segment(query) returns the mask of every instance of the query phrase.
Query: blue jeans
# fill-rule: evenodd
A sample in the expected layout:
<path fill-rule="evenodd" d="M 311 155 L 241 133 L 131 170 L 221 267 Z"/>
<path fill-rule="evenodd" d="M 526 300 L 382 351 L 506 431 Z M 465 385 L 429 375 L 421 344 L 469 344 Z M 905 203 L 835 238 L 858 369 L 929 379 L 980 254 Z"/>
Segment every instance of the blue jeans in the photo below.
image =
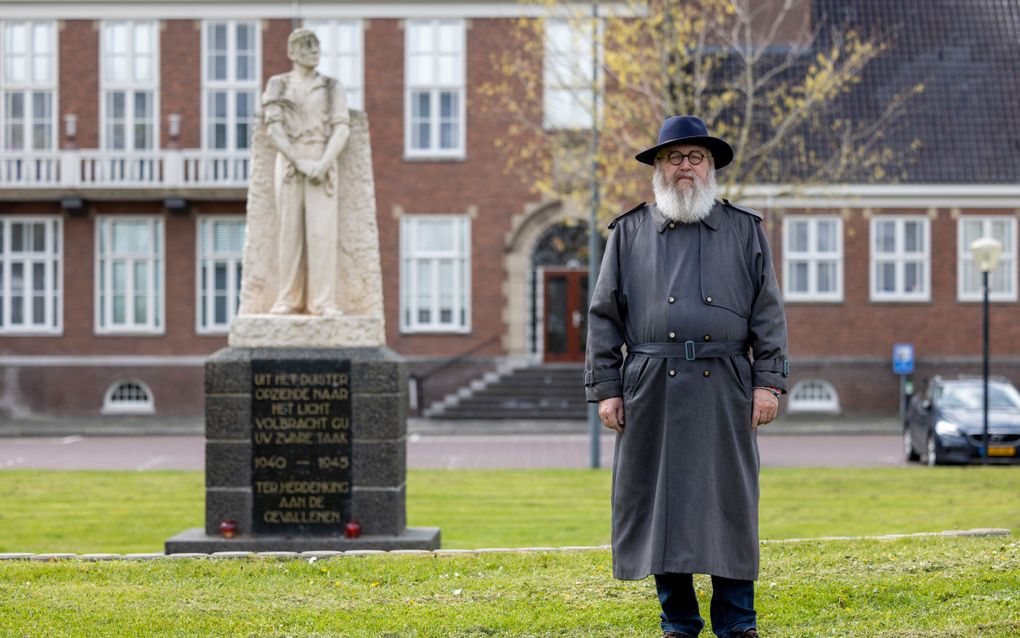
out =
<path fill-rule="evenodd" d="M 756 616 L 754 608 L 754 581 L 730 579 L 712 575 L 713 591 L 710 612 L 713 630 L 718 638 L 729 638 L 739 632 L 756 627 Z M 662 631 L 673 631 L 696 637 L 704 627 L 704 620 L 700 615 L 691 574 L 671 574 L 655 575 L 658 596 L 662 610 Z"/>

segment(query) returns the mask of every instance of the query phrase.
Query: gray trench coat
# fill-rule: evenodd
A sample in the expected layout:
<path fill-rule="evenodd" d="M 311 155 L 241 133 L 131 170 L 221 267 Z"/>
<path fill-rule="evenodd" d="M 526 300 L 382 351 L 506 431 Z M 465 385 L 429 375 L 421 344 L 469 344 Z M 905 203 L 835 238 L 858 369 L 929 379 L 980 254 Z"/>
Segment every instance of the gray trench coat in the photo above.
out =
<path fill-rule="evenodd" d="M 756 437 L 751 425 L 753 387 L 767 386 L 785 390 L 788 373 L 786 326 L 784 310 L 766 237 L 758 213 L 719 201 L 705 219 L 695 224 L 672 223 L 653 205 L 642 205 L 614 220 L 590 308 L 585 381 L 588 402 L 623 396 L 625 432 L 617 436 L 612 485 L 612 538 L 614 577 L 636 580 L 656 573 L 703 573 L 743 580 L 757 580 L 759 559 L 758 527 L 759 459 Z M 621 348 L 625 343 L 630 352 L 623 362 Z"/>

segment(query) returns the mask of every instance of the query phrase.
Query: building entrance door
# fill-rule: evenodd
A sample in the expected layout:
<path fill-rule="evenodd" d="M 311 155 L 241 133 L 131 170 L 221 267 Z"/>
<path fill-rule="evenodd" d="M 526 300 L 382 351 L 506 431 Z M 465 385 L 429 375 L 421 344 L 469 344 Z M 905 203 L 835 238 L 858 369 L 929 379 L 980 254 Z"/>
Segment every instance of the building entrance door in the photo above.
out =
<path fill-rule="evenodd" d="M 544 362 L 584 362 L 587 332 L 588 289 L 588 273 L 583 270 L 544 270 Z"/>

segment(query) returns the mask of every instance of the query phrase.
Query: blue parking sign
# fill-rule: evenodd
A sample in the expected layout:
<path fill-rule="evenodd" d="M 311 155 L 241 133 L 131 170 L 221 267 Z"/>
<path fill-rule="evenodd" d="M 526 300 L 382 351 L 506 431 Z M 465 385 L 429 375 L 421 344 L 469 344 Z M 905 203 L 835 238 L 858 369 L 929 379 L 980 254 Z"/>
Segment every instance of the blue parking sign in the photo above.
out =
<path fill-rule="evenodd" d="M 894 344 L 892 358 L 894 374 L 903 375 L 912 374 L 914 370 L 914 348 L 912 344 L 906 343 Z"/>

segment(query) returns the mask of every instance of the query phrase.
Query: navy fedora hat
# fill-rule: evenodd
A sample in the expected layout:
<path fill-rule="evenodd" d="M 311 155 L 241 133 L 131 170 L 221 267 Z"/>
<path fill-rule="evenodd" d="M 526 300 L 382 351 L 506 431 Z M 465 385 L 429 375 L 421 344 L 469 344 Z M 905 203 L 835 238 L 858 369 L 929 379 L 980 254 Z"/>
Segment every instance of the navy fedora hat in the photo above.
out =
<path fill-rule="evenodd" d="M 703 120 L 694 116 L 674 116 L 666 119 L 660 128 L 657 144 L 639 153 L 635 157 L 638 161 L 650 165 L 654 165 L 654 159 L 659 150 L 670 145 L 679 144 L 699 145 L 707 148 L 713 156 L 715 168 L 719 169 L 729 164 L 733 158 L 733 151 L 729 144 L 723 140 L 709 135 L 707 127 Z"/>

